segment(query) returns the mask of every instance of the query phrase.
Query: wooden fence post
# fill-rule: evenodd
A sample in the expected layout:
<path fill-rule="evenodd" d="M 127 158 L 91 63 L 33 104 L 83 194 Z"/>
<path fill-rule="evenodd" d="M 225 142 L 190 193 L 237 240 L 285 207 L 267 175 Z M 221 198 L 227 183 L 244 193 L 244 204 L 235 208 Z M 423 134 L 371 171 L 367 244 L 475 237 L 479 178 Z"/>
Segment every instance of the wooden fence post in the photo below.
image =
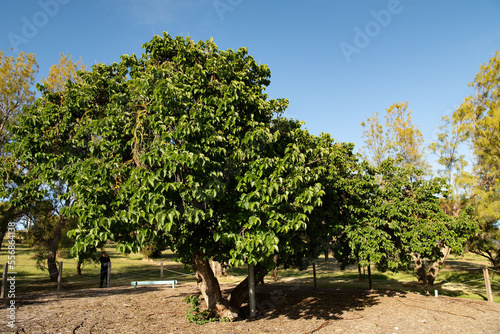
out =
<path fill-rule="evenodd" d="M 487 298 L 489 302 L 493 302 L 493 296 L 490 282 L 488 269 L 487 267 L 483 267 L 483 273 L 485 281 L 486 291 L 487 294 Z"/>
<path fill-rule="evenodd" d="M 57 291 L 60 291 L 62 280 L 62 275 L 63 263 L 61 260 L 59 263 L 59 267 L 57 283 Z"/>
<path fill-rule="evenodd" d="M 106 287 L 109 288 L 111 287 L 111 262 L 107 262 L 108 267 L 107 272 L 107 274 Z"/>
<path fill-rule="evenodd" d="M 161 261 L 160 277 L 160 280 L 163 280 L 163 271 L 164 273 L 163 261 Z"/>
<path fill-rule="evenodd" d="M 4 263 L 3 269 L 2 284 L 1 289 L 1 293 L 0 298 L 4 299 L 6 297 L 7 285 L 8 266 L 8 264 L 6 263 Z"/>

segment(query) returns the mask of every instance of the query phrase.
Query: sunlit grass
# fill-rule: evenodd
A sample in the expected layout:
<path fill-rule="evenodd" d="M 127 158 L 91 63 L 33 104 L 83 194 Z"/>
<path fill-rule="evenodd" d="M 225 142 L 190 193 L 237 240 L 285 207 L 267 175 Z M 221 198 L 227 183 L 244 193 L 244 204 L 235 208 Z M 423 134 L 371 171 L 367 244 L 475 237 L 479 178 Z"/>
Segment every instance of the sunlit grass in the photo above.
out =
<path fill-rule="evenodd" d="M 175 255 L 168 251 L 164 252 L 159 259 L 147 259 L 141 254 L 123 254 L 116 251 L 115 245 L 109 244 L 104 249 L 110 255 L 112 266 L 112 286 L 130 286 L 132 281 L 139 280 L 159 280 L 161 264 L 163 260 L 163 279 L 175 279 L 181 282 L 194 282 L 190 270 L 179 263 L 174 261 Z M 56 283 L 50 282 L 48 270 L 37 266 L 34 251 L 21 242 L 16 243 L 15 256 L 16 286 L 18 292 L 31 292 L 55 288 Z M 77 263 L 75 259 L 70 257 L 59 257 L 58 261 L 63 262 L 63 289 L 70 289 L 93 288 L 99 287 L 100 271 L 100 263 L 91 262 L 85 262 L 82 268 L 82 275 L 77 275 Z M 0 263 L 7 263 L 8 255 L 5 240 L 0 255 Z"/>
<path fill-rule="evenodd" d="M 191 268 L 187 268 L 179 262 L 174 261 L 176 255 L 169 251 L 164 251 L 159 259 L 146 259 L 141 253 L 125 255 L 117 251 L 114 244 L 108 244 L 105 248 L 112 260 L 112 286 L 130 286 L 132 281 L 139 280 L 160 280 L 160 263 L 164 265 L 164 279 L 174 279 L 183 284 L 195 284 Z M 469 253 L 463 257 L 459 256 L 450 256 L 446 264 L 440 271 L 434 286 L 428 288 L 432 295 L 436 289 L 439 295 L 486 300 L 486 293 L 482 267 L 489 265 L 486 260 L 477 255 Z M 339 265 L 333 260 L 325 261 L 322 257 L 316 261 L 316 287 L 321 287 L 357 289 L 369 289 L 368 274 L 366 268 L 362 268 L 359 275 L 357 266 L 351 266 L 341 271 Z M 31 249 L 21 242 L 16 244 L 16 286 L 19 292 L 31 292 L 55 289 L 55 283 L 50 282 L 47 270 L 38 269 Z M 63 290 L 97 288 L 99 284 L 100 263 L 86 263 L 82 269 L 82 275 L 76 275 L 77 262 L 72 258 L 59 258 L 63 263 Z M 416 283 L 417 279 L 414 271 L 386 272 L 380 272 L 372 267 L 372 285 L 375 290 L 408 291 L 424 293 L 424 288 Z M 265 284 L 274 284 L 304 286 L 313 286 L 314 282 L 312 265 L 307 270 L 289 269 L 285 270 L 280 267 L 275 280 L 270 272 L 265 279 Z M 219 277 L 220 284 L 238 284 L 247 274 L 247 268 L 228 268 L 226 277 Z M 490 269 L 490 278 L 495 301 L 500 303 L 500 274 Z M 5 241 L 0 256 L 0 263 L 5 263 L 8 259 L 7 247 Z"/>

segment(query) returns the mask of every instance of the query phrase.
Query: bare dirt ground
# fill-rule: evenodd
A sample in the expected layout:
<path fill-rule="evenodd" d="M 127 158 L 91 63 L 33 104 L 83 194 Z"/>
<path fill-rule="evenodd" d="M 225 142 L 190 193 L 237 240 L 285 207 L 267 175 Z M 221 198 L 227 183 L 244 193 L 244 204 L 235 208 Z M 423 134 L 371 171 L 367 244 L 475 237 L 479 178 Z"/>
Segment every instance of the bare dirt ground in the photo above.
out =
<path fill-rule="evenodd" d="M 108 289 L 93 289 L 46 293 L 37 293 L 21 296 L 16 300 L 16 329 L 7 328 L 8 312 L 5 305 L 0 311 L 0 332 L 5 333 L 185 333 L 351 333 L 364 333 L 500 333 L 500 304 L 481 301 L 444 297 L 426 296 L 410 293 L 295 287 L 268 284 L 257 287 L 258 317 L 252 321 L 245 319 L 249 308 L 243 307 L 242 318 L 232 322 L 197 325 L 188 323 L 183 316 L 188 307 L 182 298 L 198 292 L 195 285 L 183 285 L 175 288 L 167 287 L 138 287 L 136 291 L 131 287 L 120 287 Z M 223 288 L 232 288 L 228 284 Z"/>

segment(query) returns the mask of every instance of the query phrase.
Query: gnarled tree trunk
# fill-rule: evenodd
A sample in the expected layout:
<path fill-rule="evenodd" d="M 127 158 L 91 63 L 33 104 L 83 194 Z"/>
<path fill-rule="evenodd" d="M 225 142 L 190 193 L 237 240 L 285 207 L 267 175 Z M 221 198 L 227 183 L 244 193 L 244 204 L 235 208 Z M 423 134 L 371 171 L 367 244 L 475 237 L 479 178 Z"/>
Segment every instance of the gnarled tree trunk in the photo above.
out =
<path fill-rule="evenodd" d="M 210 263 L 215 276 L 216 277 L 222 277 L 227 275 L 226 273 L 226 269 L 220 262 L 212 260 L 210 260 L 209 263 Z"/>
<path fill-rule="evenodd" d="M 200 251 L 192 255 L 194 270 L 195 268 L 195 274 L 198 284 L 198 286 L 205 301 L 207 309 L 210 311 L 212 316 L 234 318 L 233 314 L 228 313 L 228 302 L 222 296 L 219 283 L 213 272 L 208 260 L 205 258 L 203 253 Z"/>
<path fill-rule="evenodd" d="M 427 273 L 427 281 L 430 286 L 433 286 L 435 280 L 437 276 L 441 266 L 445 264 L 445 262 L 451 251 L 450 247 L 445 246 L 442 250 L 443 256 L 443 258 L 433 263 Z"/>
<path fill-rule="evenodd" d="M 202 296 L 205 301 L 207 309 L 210 311 L 210 315 L 219 318 L 227 318 L 231 320 L 237 318 L 242 304 L 248 300 L 248 277 L 235 287 L 227 299 L 222 296 L 222 295 L 219 283 L 210 265 L 209 261 L 205 257 L 203 252 L 199 251 L 192 256 L 195 273 Z M 267 273 L 266 269 L 256 265 L 255 274 L 255 282 L 259 282 Z"/>
<path fill-rule="evenodd" d="M 424 285 L 427 292 L 428 286 L 433 286 L 435 280 L 437 276 L 440 269 L 440 266 L 444 265 L 445 262 L 450 253 L 451 249 L 445 245 L 442 250 L 443 256 L 440 260 L 435 262 L 430 266 L 428 270 L 426 265 L 425 260 L 421 259 L 420 255 L 415 255 L 414 260 L 416 267 L 417 275 L 419 284 L 424 284 Z"/>
<path fill-rule="evenodd" d="M 415 263 L 418 280 L 418 284 L 423 284 L 426 292 L 428 292 L 428 287 L 426 271 L 426 265 L 425 260 L 421 258 L 420 254 L 418 254 L 414 256 L 414 261 Z"/>

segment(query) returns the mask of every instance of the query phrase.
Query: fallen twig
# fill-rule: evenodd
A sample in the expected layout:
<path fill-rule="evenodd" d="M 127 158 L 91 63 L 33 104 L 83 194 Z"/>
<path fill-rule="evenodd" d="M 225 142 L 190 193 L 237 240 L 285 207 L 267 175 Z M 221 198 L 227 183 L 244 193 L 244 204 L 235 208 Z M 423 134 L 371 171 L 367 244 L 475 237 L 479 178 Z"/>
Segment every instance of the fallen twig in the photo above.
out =
<path fill-rule="evenodd" d="M 98 323 L 95 323 L 90 329 L 89 333 L 92 334 L 92 332 L 94 328 Z"/>
<path fill-rule="evenodd" d="M 81 324 L 77 325 L 73 330 L 73 334 L 76 334 L 76 330 L 83 326 L 84 321 L 82 321 Z"/>
<path fill-rule="evenodd" d="M 347 318 L 341 318 L 338 320 L 355 320 L 363 318 L 364 317 L 360 314 L 359 313 L 357 317 Z M 354 313 L 356 313 L 355 311 Z"/>
<path fill-rule="evenodd" d="M 397 301 L 406 306 L 419 308 L 435 312 L 442 312 L 457 316 L 470 318 L 474 320 L 476 320 L 474 317 L 466 315 L 462 315 L 458 314 L 443 310 L 438 310 L 430 309 L 425 307 L 414 305 L 407 304 L 400 301 L 401 300 L 396 299 Z"/>
<path fill-rule="evenodd" d="M 320 330 L 325 327 L 329 324 L 329 320 L 326 320 L 324 323 L 317 328 L 309 332 L 305 333 L 306 334 L 312 334 Z"/>

